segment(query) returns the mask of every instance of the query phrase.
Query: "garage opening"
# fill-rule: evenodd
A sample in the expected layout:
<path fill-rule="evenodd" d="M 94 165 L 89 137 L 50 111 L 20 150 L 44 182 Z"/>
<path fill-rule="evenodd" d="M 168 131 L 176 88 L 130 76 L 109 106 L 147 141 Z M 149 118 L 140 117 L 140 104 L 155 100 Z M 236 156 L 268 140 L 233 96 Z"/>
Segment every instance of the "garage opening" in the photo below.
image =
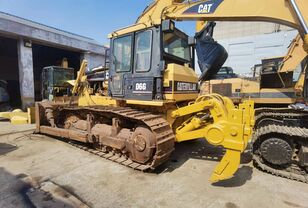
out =
<path fill-rule="evenodd" d="M 4 80 L 7 85 L 7 89 L 10 99 L 9 98 L 9 103 L 12 108 L 20 108 L 21 104 L 21 100 L 19 82 L 18 56 L 17 49 L 17 40 L 4 37 L 0 37 L 0 80 Z"/>
<path fill-rule="evenodd" d="M 64 57 L 68 60 L 68 65 L 70 68 L 74 68 L 75 72 L 75 76 L 80 67 L 80 53 L 56 48 L 37 44 L 33 44 L 32 46 L 33 54 L 33 59 L 34 77 L 35 97 L 35 101 L 40 101 L 42 98 L 41 90 L 42 86 L 41 85 L 41 78 L 42 70 L 44 67 L 51 66 L 61 66 L 61 64 Z"/>

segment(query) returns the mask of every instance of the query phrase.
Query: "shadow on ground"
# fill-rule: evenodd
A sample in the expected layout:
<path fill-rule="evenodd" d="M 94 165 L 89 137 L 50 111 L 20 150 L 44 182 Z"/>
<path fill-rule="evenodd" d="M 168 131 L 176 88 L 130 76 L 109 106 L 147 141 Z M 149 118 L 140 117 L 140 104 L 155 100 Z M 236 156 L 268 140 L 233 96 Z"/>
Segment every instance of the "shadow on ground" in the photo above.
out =
<path fill-rule="evenodd" d="M 11 144 L 4 143 L 0 143 L 0 156 L 3 155 L 4 155 L 10 152 L 14 151 L 18 149 L 18 147 Z"/>
<path fill-rule="evenodd" d="M 248 180 L 251 180 L 253 171 L 253 168 L 249 166 L 243 165 L 245 166 L 240 167 L 237 172 L 236 172 L 232 178 L 222 181 L 220 181 L 216 183 L 212 184 L 215 186 L 224 187 L 236 187 L 244 185 Z"/>
<path fill-rule="evenodd" d="M 175 150 L 172 155 L 170 161 L 158 167 L 154 172 L 158 174 L 164 172 L 171 172 L 176 169 L 182 166 L 187 160 L 192 159 L 196 159 L 208 161 L 213 161 L 220 162 L 225 153 L 224 147 L 213 146 L 209 144 L 203 139 L 197 139 L 199 140 L 194 140 L 181 143 L 177 143 L 175 146 Z M 246 165 L 243 165 L 236 173 L 233 178 L 218 183 L 212 184 L 217 186 L 232 187 L 245 185 L 246 181 L 251 179 L 253 168 Z M 241 164 L 245 164 L 250 163 L 252 158 L 251 154 L 248 152 L 241 155 Z"/>
<path fill-rule="evenodd" d="M 11 208 L 33 208 L 37 207 L 60 208 L 71 208 L 76 207 L 58 199 L 55 199 L 51 194 L 40 189 L 39 182 L 30 180 L 29 176 L 25 174 L 14 175 L 5 170 L 4 168 L 0 167 L 0 207 Z M 33 184 L 37 184 L 36 187 L 33 187 Z"/>
<path fill-rule="evenodd" d="M 1 167 L 0 170 L 0 188 L 1 186 L 0 195 L 0 207 L 8 207 L 6 208 L 15 207 L 20 207 L 33 208 L 35 207 L 31 202 L 27 196 L 26 191 L 32 187 L 31 185 L 23 181 L 22 178 L 24 178 L 28 176 L 24 174 L 17 175 L 17 176 L 13 175 Z"/>

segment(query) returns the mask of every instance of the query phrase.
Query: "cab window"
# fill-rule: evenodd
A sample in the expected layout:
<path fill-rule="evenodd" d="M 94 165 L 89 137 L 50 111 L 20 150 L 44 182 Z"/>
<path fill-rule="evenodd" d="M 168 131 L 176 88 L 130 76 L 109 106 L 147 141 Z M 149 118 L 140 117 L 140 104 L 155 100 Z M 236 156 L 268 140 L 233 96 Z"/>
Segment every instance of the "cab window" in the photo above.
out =
<path fill-rule="evenodd" d="M 142 72 L 149 71 L 151 66 L 151 60 L 152 40 L 152 32 L 151 30 L 147 30 L 142 32 L 136 33 L 135 44 L 135 67 L 134 67 L 136 72 Z"/>
<path fill-rule="evenodd" d="M 171 33 L 164 33 L 163 36 L 164 52 L 167 54 L 183 59 L 183 60 L 190 61 L 190 51 L 188 43 L 188 39 L 185 35 L 180 32 L 176 30 L 175 32 Z"/>
<path fill-rule="evenodd" d="M 132 37 L 131 35 L 129 36 L 121 37 L 114 40 L 113 47 L 113 54 L 115 69 L 118 72 L 126 72 L 130 71 L 131 67 L 131 59 L 132 41 Z"/>

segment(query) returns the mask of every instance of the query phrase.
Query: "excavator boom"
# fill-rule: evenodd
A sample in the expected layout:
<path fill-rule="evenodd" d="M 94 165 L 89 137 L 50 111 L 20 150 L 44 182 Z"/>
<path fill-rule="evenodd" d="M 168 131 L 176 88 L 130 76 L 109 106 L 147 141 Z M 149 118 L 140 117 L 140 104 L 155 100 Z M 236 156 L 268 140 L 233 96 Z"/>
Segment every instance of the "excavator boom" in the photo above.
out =
<path fill-rule="evenodd" d="M 155 25 L 160 25 L 163 20 L 169 19 L 179 21 L 189 20 L 194 21 L 263 21 L 281 24 L 289 26 L 298 30 L 304 42 L 303 47 L 308 54 L 308 16 L 303 14 L 308 14 L 308 2 L 305 0 L 273 0 L 269 1 L 265 0 L 261 0 L 257 1 L 253 0 L 209 0 L 195 1 L 173 0 L 157 0 L 149 6 L 138 19 L 133 27 L 126 28 L 113 32 L 110 37 L 124 34 L 132 30 L 140 30 L 140 29 Z"/>

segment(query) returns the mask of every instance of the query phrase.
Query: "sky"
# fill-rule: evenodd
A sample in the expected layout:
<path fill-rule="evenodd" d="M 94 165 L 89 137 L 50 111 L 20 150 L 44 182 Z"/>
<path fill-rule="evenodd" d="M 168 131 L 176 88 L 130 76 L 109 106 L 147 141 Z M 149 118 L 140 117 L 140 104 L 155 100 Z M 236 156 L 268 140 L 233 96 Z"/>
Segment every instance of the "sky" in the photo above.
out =
<path fill-rule="evenodd" d="M 0 0 L 0 11 L 14 15 L 40 23 L 80 35 L 92 38 L 103 45 L 109 45 L 108 34 L 115 30 L 134 24 L 138 17 L 146 7 L 148 5 L 153 1 L 151 0 Z M 177 23 L 177 27 L 179 28 L 189 35 L 193 35 L 195 31 L 195 22 L 183 22 L 181 23 Z M 236 64 L 232 64 L 230 60 L 229 66 L 235 66 L 235 70 L 237 70 Z M 246 67 L 248 70 L 253 63 Z"/>
<path fill-rule="evenodd" d="M 120 28 L 134 24 L 136 20 L 148 4 L 152 2 L 152 0 L 77 0 L 0 0 L 0 11 L 15 15 L 27 19 L 80 35 L 92 38 L 102 44 L 107 45 L 109 44 L 107 36 L 111 32 Z M 194 24 L 192 23 L 179 24 L 179 27 L 185 31 L 193 34 Z"/>

